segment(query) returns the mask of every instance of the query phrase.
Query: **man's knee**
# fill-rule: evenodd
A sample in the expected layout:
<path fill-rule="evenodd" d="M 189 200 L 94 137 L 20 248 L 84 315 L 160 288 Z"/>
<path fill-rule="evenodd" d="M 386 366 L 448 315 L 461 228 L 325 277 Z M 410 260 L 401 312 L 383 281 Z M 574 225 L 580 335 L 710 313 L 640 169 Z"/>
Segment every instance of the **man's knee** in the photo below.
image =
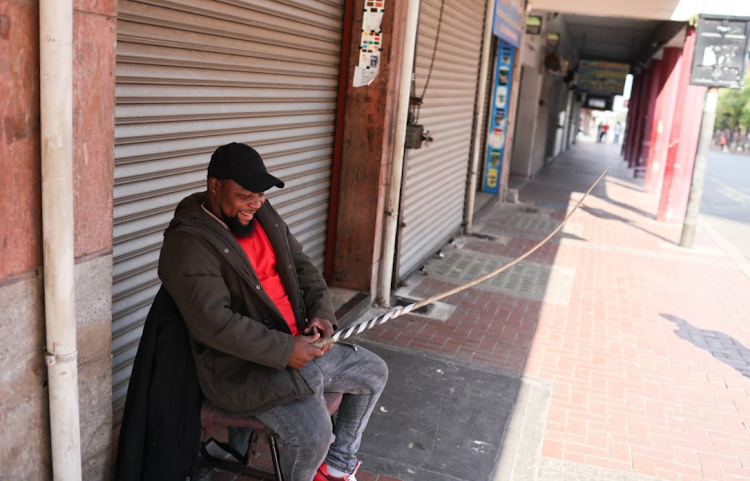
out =
<path fill-rule="evenodd" d="M 380 392 L 385 387 L 389 374 L 388 367 L 385 361 L 378 356 L 373 354 L 369 360 L 368 370 L 371 374 L 374 388 Z"/>
<path fill-rule="evenodd" d="M 326 415 L 319 419 L 309 419 L 296 421 L 291 419 L 290 422 L 298 424 L 293 437 L 283 442 L 286 443 L 305 450 L 319 450 L 323 453 L 327 452 L 328 448 L 334 439 L 332 425 L 330 416 Z"/>

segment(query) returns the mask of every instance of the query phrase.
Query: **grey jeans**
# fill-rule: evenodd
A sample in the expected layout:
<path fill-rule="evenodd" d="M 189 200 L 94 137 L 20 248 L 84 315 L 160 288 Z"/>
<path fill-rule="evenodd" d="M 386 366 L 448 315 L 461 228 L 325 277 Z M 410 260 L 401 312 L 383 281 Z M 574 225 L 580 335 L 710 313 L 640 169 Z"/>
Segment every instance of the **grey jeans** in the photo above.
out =
<path fill-rule="evenodd" d="M 315 392 L 313 396 L 282 405 L 255 416 L 276 432 L 282 440 L 281 465 L 285 481 L 311 481 L 318 467 L 325 461 L 328 465 L 345 472 L 353 471 L 356 464 L 356 454 L 360 446 L 362 435 L 371 414 L 385 386 L 388 375 L 388 369 L 384 361 L 377 355 L 359 346 L 338 343 L 333 345 L 330 351 L 306 364 L 299 372 Z M 336 417 L 335 428 L 332 425 L 323 396 L 323 392 L 340 392 L 344 395 Z"/>

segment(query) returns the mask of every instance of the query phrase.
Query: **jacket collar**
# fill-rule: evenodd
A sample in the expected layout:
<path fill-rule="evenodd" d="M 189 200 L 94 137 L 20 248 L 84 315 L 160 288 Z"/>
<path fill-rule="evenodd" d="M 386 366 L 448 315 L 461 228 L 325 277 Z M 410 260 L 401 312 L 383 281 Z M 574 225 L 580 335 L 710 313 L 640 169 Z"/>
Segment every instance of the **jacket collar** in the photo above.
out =
<path fill-rule="evenodd" d="M 250 283 L 259 284 L 259 279 L 242 248 L 224 222 L 219 219 L 202 206 L 206 199 L 206 192 L 199 192 L 191 195 L 182 200 L 177 206 L 173 220 L 164 232 L 165 237 L 174 230 L 185 229 L 200 235 L 219 249 L 229 249 L 234 254 L 235 262 L 231 262 L 237 270 L 247 276 Z M 280 220 L 267 200 L 264 205 L 257 211 L 255 219 L 260 223 L 276 250 L 277 262 L 285 263 L 291 259 L 286 246 L 279 233 Z M 282 267 L 279 273 L 291 299 L 296 297 L 293 290 L 299 289 L 296 277 Z M 281 312 L 264 292 L 261 296 L 267 304 L 277 311 L 282 320 Z M 279 249 L 286 249 L 283 253 Z M 299 314 L 295 311 L 295 317 Z"/>

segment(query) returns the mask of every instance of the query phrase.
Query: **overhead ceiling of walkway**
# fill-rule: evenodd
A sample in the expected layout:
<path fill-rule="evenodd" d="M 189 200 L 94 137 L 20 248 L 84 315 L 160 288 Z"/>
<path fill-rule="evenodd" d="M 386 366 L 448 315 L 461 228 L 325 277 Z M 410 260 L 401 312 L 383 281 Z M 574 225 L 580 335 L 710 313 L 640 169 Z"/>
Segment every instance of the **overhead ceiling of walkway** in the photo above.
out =
<path fill-rule="evenodd" d="M 597 16 L 647 19 L 650 20 L 671 20 L 675 11 L 680 3 L 680 0 L 630 0 L 626 1 L 618 0 L 533 0 L 532 5 L 535 10 L 545 10 L 563 13 L 581 14 Z"/>
<path fill-rule="evenodd" d="M 750 16 L 750 1 L 745 0 L 605 0 L 534 0 L 530 2 L 534 9 L 570 14 L 643 19 L 650 20 L 663 20 L 686 21 L 696 13 L 704 13 L 739 16 Z"/>
<path fill-rule="evenodd" d="M 607 17 L 599 17 L 565 14 L 564 18 L 571 41 L 582 59 L 600 60 L 617 62 L 632 63 L 639 58 L 644 51 L 650 47 L 662 22 L 657 20 L 643 20 Z"/>

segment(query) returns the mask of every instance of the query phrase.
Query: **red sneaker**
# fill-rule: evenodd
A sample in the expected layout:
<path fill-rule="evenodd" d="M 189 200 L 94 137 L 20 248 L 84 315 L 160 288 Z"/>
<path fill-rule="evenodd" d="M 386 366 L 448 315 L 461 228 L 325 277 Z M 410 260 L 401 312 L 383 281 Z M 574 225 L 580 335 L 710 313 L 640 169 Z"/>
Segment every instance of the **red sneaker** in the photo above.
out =
<path fill-rule="evenodd" d="M 324 462 L 318 469 L 313 481 L 357 481 L 355 475 L 361 463 L 358 461 L 352 473 L 347 475 L 343 477 L 337 477 L 330 474 L 328 472 L 327 464 Z"/>

